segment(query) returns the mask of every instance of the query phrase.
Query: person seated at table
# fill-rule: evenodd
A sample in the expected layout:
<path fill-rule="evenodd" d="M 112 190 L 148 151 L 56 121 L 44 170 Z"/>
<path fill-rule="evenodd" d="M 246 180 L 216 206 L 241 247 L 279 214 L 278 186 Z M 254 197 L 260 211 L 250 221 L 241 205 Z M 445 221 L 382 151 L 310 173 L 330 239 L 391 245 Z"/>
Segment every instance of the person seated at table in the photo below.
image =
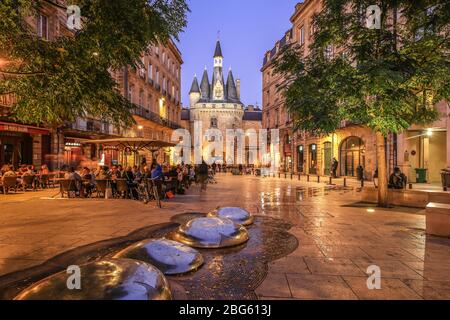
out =
<path fill-rule="evenodd" d="M 97 180 L 107 180 L 111 179 L 111 174 L 109 170 L 109 167 L 106 166 L 102 166 L 96 177 Z"/>
<path fill-rule="evenodd" d="M 39 174 L 42 175 L 46 175 L 50 174 L 50 172 L 48 166 L 46 164 L 42 164 L 44 165 L 41 165 L 41 169 L 39 170 Z"/>
<path fill-rule="evenodd" d="M 146 164 L 143 168 L 142 176 L 142 180 L 150 179 L 151 177 L 151 171 L 150 169 Z"/>
<path fill-rule="evenodd" d="M 81 181 L 82 179 L 82 177 L 76 172 L 74 167 L 70 167 L 64 177 L 65 179 L 70 180 Z"/>
<path fill-rule="evenodd" d="M 95 175 L 91 173 L 91 171 L 89 168 L 85 167 L 84 167 L 82 171 L 82 178 L 85 182 L 84 187 L 85 185 L 87 194 L 90 194 L 95 187 L 96 186 Z"/>
<path fill-rule="evenodd" d="M 131 166 L 128 166 L 126 170 L 123 175 L 123 177 L 126 181 L 129 193 L 132 197 L 133 199 L 137 199 L 137 190 L 136 192 L 137 183 L 135 180 L 135 176 L 133 172 L 133 170 Z"/>
<path fill-rule="evenodd" d="M 118 166 L 116 166 L 114 165 L 111 170 L 110 173 L 111 177 L 113 180 L 118 179 L 122 179 L 122 172 L 119 171 Z"/>
<path fill-rule="evenodd" d="M 74 167 L 70 167 L 64 176 L 64 179 L 69 180 L 71 180 L 75 182 L 75 188 L 77 193 L 80 191 L 81 187 L 82 177 L 76 172 Z M 72 191 L 74 190 L 69 190 Z"/>
<path fill-rule="evenodd" d="M 12 166 L 8 165 L 4 165 L 2 168 L 2 179 L 6 177 L 17 177 L 17 175 L 14 171 Z"/>
<path fill-rule="evenodd" d="M 22 176 L 30 176 L 34 175 L 33 166 L 29 166 L 25 168 L 24 168 L 22 172 Z"/>
<path fill-rule="evenodd" d="M 138 167 L 138 166 L 134 165 L 132 171 L 136 182 L 140 182 L 142 177 L 142 173 Z"/>

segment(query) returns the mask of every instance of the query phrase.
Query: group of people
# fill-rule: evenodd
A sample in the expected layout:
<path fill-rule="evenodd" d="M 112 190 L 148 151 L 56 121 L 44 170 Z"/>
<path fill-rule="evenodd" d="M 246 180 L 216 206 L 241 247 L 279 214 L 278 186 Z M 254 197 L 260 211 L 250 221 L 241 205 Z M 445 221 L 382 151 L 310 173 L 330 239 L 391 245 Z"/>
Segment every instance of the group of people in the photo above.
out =
<path fill-rule="evenodd" d="M 3 165 L 0 170 L 0 181 L 3 182 L 5 177 L 16 177 L 17 185 L 21 185 L 23 181 L 23 177 L 28 176 L 32 176 L 41 177 L 50 174 L 49 168 L 45 163 L 38 169 L 32 165 L 22 165 L 16 169 L 11 165 Z"/>
<path fill-rule="evenodd" d="M 115 193 L 115 182 L 119 179 L 126 181 L 129 191 L 129 195 L 134 198 L 137 198 L 136 191 L 137 186 L 150 178 L 157 187 L 161 199 L 172 194 L 185 194 L 185 189 L 189 189 L 192 183 L 199 183 L 202 191 L 206 190 L 209 174 L 213 169 L 207 166 L 204 162 L 200 165 L 195 167 L 190 165 L 182 164 L 174 166 L 162 165 L 155 162 L 152 165 L 134 166 L 123 167 L 122 165 L 115 165 L 111 167 L 105 166 L 99 166 L 96 170 L 92 170 L 86 167 L 76 169 L 73 167 L 63 168 L 64 173 L 64 179 L 71 180 L 75 180 L 77 186 L 81 186 L 81 182 L 83 181 L 88 194 L 92 192 L 95 188 L 98 180 L 110 180 L 113 193 Z"/>

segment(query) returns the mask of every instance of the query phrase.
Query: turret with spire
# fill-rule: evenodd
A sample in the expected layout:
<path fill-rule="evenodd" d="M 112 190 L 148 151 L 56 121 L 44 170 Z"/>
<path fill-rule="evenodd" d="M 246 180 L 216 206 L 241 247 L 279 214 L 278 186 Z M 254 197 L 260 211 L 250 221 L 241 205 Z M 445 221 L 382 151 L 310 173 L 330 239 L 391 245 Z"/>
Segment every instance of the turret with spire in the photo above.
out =
<path fill-rule="evenodd" d="M 214 53 L 214 66 L 212 78 L 212 82 L 211 83 L 206 66 L 200 84 L 198 82 L 197 77 L 195 77 L 192 85 L 190 94 L 191 106 L 200 103 L 225 103 L 242 104 L 240 100 L 240 81 L 235 81 L 233 73 L 231 69 L 229 70 L 226 82 L 223 71 L 223 55 L 220 40 L 217 40 Z"/>
<path fill-rule="evenodd" d="M 189 94 L 190 98 L 190 102 L 191 106 L 195 105 L 200 99 L 201 95 L 200 88 L 198 82 L 197 77 L 195 74 L 194 78 Z"/>

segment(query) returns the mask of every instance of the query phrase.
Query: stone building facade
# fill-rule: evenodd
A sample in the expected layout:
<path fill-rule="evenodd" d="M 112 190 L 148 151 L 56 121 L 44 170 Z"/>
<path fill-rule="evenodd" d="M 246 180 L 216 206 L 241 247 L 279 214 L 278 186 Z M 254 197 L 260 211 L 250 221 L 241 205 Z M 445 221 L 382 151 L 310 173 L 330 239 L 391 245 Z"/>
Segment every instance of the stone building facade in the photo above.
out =
<path fill-rule="evenodd" d="M 180 127 L 181 117 L 180 85 L 182 60 L 181 54 L 175 44 L 171 40 L 166 44 L 158 44 L 149 47 L 149 53 L 142 55 L 140 68 L 128 67 L 111 72 L 117 82 L 123 95 L 138 106 L 132 112 L 137 124 L 134 128 L 118 128 L 103 120 L 91 117 L 79 118 L 73 123 L 67 123 L 56 128 L 42 128 L 31 125 L 13 122 L 9 115 L 9 110 L 14 101 L 14 97 L 10 95 L 0 96 L 0 165 L 12 163 L 16 167 L 21 164 L 31 164 L 38 166 L 45 163 L 55 170 L 63 165 L 76 166 L 81 164 L 95 166 L 99 163 L 110 165 L 119 163 L 124 164 L 133 164 L 145 158 L 150 160 L 153 155 L 141 154 L 142 159 L 136 159 L 116 149 L 85 141 L 124 137 L 142 137 L 156 140 L 169 141 L 173 130 Z M 63 9 L 64 1 L 59 1 L 60 7 L 44 2 L 37 17 L 29 17 L 26 21 L 39 38 L 54 42 L 60 36 L 71 36 L 71 32 L 66 26 L 67 12 Z M 163 150 L 156 155 L 161 163 L 170 161 L 169 150 Z"/>
<path fill-rule="evenodd" d="M 292 127 L 292 119 L 284 107 L 283 95 L 276 89 L 285 80 L 274 73 L 273 62 L 278 56 L 284 46 L 294 44 L 302 46 L 302 52 L 305 56 L 309 54 L 309 46 L 313 40 L 314 30 L 312 23 L 313 16 L 322 9 L 322 2 L 318 0 L 307 0 L 296 5 L 294 14 L 290 18 L 293 27 L 283 35 L 283 39 L 277 41 L 273 49 L 265 53 L 262 70 L 263 90 L 263 128 L 280 128 L 280 171 L 309 174 L 330 175 L 331 159 L 336 158 L 339 162 L 338 174 L 342 176 L 353 177 L 357 176 L 357 167 L 361 165 L 364 169 L 364 175 L 366 179 L 371 180 L 377 167 L 375 135 L 369 128 L 344 121 L 335 133 L 329 136 L 318 137 L 306 132 L 293 132 Z M 389 135 L 386 140 L 388 169 L 391 173 L 397 165 L 408 177 L 409 181 L 416 182 L 416 168 L 424 168 L 428 169 L 427 180 L 431 182 L 440 182 L 440 170 L 450 166 L 450 160 L 449 107 L 448 102 L 444 101 L 435 106 L 441 113 L 441 119 L 426 127 L 414 126 L 402 133 Z M 340 49 L 330 46 L 327 51 L 331 58 Z"/>
<path fill-rule="evenodd" d="M 235 164 L 249 164 L 249 162 L 256 162 L 249 155 L 253 150 L 248 148 L 248 137 L 243 136 L 239 139 L 246 140 L 245 146 L 241 152 L 237 151 L 236 139 L 234 145 L 229 147 L 227 152 L 226 140 L 227 138 L 227 130 L 231 129 L 238 130 L 254 129 L 257 135 L 261 125 L 262 115 L 260 109 L 252 106 L 245 108 L 240 97 L 240 79 L 235 80 L 231 68 L 230 68 L 225 82 L 223 70 L 223 57 L 221 45 L 219 41 L 217 41 L 213 59 L 214 65 L 212 80 L 210 80 L 206 67 L 200 83 L 195 75 L 190 92 L 190 108 L 185 110 L 183 116 L 183 120 L 186 121 L 191 134 L 193 148 L 201 146 L 195 144 L 201 141 L 202 157 L 218 163 Z M 197 141 L 195 139 L 195 124 L 201 124 L 202 128 L 200 133 L 202 138 Z M 213 146 L 218 143 L 222 146 L 222 150 L 213 150 Z M 215 132 L 221 133 L 216 137 Z M 255 150 L 255 155 L 257 158 L 257 153 Z M 239 154 L 242 158 L 237 158 Z"/>

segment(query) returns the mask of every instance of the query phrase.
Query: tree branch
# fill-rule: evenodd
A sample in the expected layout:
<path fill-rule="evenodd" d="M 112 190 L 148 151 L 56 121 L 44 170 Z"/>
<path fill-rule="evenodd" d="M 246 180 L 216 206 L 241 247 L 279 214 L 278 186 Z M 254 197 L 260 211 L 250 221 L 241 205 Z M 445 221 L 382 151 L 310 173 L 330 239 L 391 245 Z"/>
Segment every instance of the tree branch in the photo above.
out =
<path fill-rule="evenodd" d="M 31 72 L 27 73 L 17 72 L 12 72 L 4 71 L 0 70 L 0 74 L 4 75 L 17 76 L 30 76 L 43 75 L 46 73 L 42 72 Z"/>

